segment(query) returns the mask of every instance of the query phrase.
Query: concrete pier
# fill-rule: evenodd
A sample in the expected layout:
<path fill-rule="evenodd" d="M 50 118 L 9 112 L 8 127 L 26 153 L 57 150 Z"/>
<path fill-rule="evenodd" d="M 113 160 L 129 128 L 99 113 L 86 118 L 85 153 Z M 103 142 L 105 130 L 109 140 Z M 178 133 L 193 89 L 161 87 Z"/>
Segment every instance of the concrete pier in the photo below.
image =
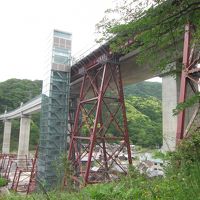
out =
<path fill-rule="evenodd" d="M 29 116 L 22 115 L 21 117 L 20 124 L 19 140 L 18 153 L 18 159 L 24 159 L 28 157 L 29 153 L 29 145 L 30 129 L 30 124 L 31 120 Z M 18 162 L 18 166 L 20 167 L 24 167 L 26 163 L 25 164 L 24 160 L 19 160 Z"/>
<path fill-rule="evenodd" d="M 174 151 L 175 149 L 176 141 L 177 121 L 177 116 L 173 116 L 173 109 L 175 109 L 177 105 L 178 99 L 179 94 L 178 93 L 179 84 L 177 79 L 169 75 L 168 76 L 162 77 L 162 108 L 163 132 L 163 145 L 162 150 L 165 151 Z"/>
<path fill-rule="evenodd" d="M 4 131 L 3 138 L 2 153 L 5 154 L 9 154 L 10 152 L 10 142 L 11 132 L 11 128 L 12 124 L 10 120 L 5 120 L 4 123 Z"/>

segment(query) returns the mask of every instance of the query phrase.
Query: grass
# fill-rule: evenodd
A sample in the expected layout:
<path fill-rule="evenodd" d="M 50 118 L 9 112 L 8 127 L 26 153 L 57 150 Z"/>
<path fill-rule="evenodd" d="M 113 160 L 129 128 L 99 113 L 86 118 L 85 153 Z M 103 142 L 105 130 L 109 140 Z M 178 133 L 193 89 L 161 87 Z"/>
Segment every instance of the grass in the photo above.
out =
<path fill-rule="evenodd" d="M 67 192 L 53 191 L 48 193 L 49 200 L 64 200 L 68 199 L 73 200 L 137 200 L 200 200 L 200 132 L 196 132 L 189 138 L 181 143 L 176 151 L 171 155 L 170 159 L 170 163 L 166 170 L 166 178 L 149 178 L 144 175 L 140 175 L 134 168 L 129 169 L 129 173 L 126 177 L 122 177 L 119 181 L 95 185 L 91 185 L 83 189 L 79 192 Z M 27 197 L 23 197 L 15 194 L 12 194 L 3 198 L 6 200 L 37 200 L 48 199 L 47 195 L 41 194 L 33 194 Z"/>
<path fill-rule="evenodd" d="M 8 181 L 4 178 L 0 177 L 0 187 L 2 187 L 8 184 Z"/>
<path fill-rule="evenodd" d="M 144 176 L 139 175 L 138 173 L 133 170 L 127 177 L 123 177 L 119 182 L 113 182 L 105 184 L 92 185 L 87 187 L 76 193 L 62 192 L 57 192 L 55 191 L 48 193 L 50 200 L 63 200 L 67 199 L 74 200 L 128 200 L 176 200 L 196 200 L 200 199 L 200 176 L 199 165 L 195 165 L 188 170 L 188 175 L 183 172 L 176 175 L 170 175 L 165 178 L 158 178 L 150 179 Z M 27 197 L 24 197 L 14 194 L 11 195 L 4 199 L 7 200 L 19 200 L 24 199 L 31 200 L 35 199 L 36 200 L 47 199 L 46 195 L 40 194 L 33 194 Z"/>

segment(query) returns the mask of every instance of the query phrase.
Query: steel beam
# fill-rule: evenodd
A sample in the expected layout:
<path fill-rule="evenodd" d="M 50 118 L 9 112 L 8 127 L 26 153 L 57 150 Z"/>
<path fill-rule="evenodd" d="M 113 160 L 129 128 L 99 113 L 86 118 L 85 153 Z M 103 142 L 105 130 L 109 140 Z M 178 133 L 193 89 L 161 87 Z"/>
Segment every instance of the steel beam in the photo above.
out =
<path fill-rule="evenodd" d="M 194 30 L 192 25 L 188 23 L 185 26 L 184 44 L 183 51 L 183 64 L 181 76 L 180 92 L 179 101 L 178 103 L 182 103 L 186 101 L 187 95 L 187 88 L 189 85 L 194 93 L 194 94 L 198 92 L 197 88 L 199 84 L 199 71 L 198 64 L 200 60 L 199 48 L 198 50 L 193 43 L 193 46 L 191 42 L 192 33 Z M 188 127 L 185 131 L 185 127 L 187 127 L 185 113 L 185 109 L 179 113 L 178 118 L 177 125 L 176 144 L 178 144 L 180 140 L 184 138 L 186 134 L 185 132 L 188 132 Z M 193 117 L 191 121 L 194 121 Z M 189 123 L 191 127 L 191 123 L 189 121 Z"/>
<path fill-rule="evenodd" d="M 103 56 L 104 60 L 100 59 L 102 61 L 92 66 L 88 67 L 88 64 L 83 64 L 84 70 L 84 76 L 80 92 L 80 97 L 76 112 L 74 125 L 70 142 L 69 157 L 75 170 L 73 178 L 79 184 L 83 179 L 83 185 L 100 182 L 108 181 L 117 177 L 116 168 L 126 174 L 128 165 L 132 163 L 128 132 L 127 125 L 127 121 L 124 102 L 122 82 L 121 78 L 120 67 L 118 63 L 118 59 L 112 55 L 108 54 Z M 122 151 L 126 152 L 128 156 L 127 166 L 122 165 L 118 158 Z"/>

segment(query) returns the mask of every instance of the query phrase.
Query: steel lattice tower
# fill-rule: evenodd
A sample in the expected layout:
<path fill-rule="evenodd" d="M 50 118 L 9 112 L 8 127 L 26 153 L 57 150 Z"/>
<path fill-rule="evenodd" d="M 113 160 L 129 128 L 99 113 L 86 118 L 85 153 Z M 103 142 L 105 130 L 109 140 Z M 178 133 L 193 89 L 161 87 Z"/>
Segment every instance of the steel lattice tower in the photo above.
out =
<path fill-rule="evenodd" d="M 82 67 L 81 70 L 84 76 L 82 82 L 79 101 L 77 107 L 73 129 L 70 143 L 69 158 L 72 162 L 74 170 L 73 179 L 81 185 L 84 184 L 95 183 L 107 181 L 118 178 L 118 172 L 126 174 L 128 165 L 132 163 L 130 147 L 128 133 L 124 99 L 123 92 L 122 82 L 118 57 L 110 54 L 108 49 L 105 47 L 101 47 L 100 55 L 94 53 L 91 55 L 92 59 L 86 58 L 84 62 L 77 63 L 77 68 Z M 127 152 L 128 157 L 127 163 L 125 165 L 117 158 L 122 152 Z"/>
<path fill-rule="evenodd" d="M 199 86 L 200 70 L 199 66 L 200 58 L 200 49 L 199 44 L 192 44 L 192 34 L 194 31 L 194 26 L 188 23 L 185 27 L 184 43 L 183 52 L 183 64 L 181 76 L 180 93 L 179 99 L 179 103 L 181 103 L 185 102 L 187 98 L 191 96 L 192 95 L 188 93 L 188 89 L 192 90 L 193 94 L 195 94 L 199 93 Z M 188 124 L 186 124 L 186 116 L 185 109 L 180 112 L 178 116 L 177 130 L 176 139 L 176 143 L 178 144 L 180 140 L 187 136 L 188 133 L 193 124 L 194 125 L 196 124 L 192 123 L 197 119 L 197 115 L 199 114 L 199 103 L 196 107 L 192 116 L 189 116 L 189 120 L 190 119 Z M 199 121 L 198 123 L 196 128 L 200 128 L 198 127 Z"/>

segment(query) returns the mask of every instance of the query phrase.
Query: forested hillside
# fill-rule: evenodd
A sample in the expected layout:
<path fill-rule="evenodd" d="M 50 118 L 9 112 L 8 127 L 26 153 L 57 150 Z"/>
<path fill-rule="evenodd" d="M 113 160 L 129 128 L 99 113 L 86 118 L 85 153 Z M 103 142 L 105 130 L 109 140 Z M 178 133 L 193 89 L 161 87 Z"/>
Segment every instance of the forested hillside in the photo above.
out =
<path fill-rule="evenodd" d="M 137 84 L 127 86 L 124 90 L 126 107 L 127 111 L 128 125 L 131 142 L 138 145 L 145 147 L 152 147 L 161 146 L 162 142 L 161 107 L 161 84 L 154 82 L 142 82 Z M 42 81 L 38 80 L 34 81 L 27 80 L 13 79 L 8 80 L 0 83 L 0 113 L 3 113 L 7 108 L 7 111 L 14 109 L 20 106 L 21 102 L 26 102 L 31 99 L 40 94 L 42 86 Z M 39 113 L 33 116 L 32 117 L 31 128 L 30 145 L 31 150 L 38 142 L 39 130 Z M 12 126 L 11 145 L 11 149 L 14 150 L 17 148 L 19 131 L 19 120 L 13 120 Z M 3 134 L 3 124 L 1 121 L 0 126 L 0 141 L 2 141 Z"/>
<path fill-rule="evenodd" d="M 162 143 L 162 121 L 161 106 L 161 102 L 160 100 L 150 96 L 146 98 L 133 96 L 129 96 L 129 97 L 125 99 L 127 114 L 128 126 L 130 138 L 133 144 L 136 144 L 145 147 L 150 147 L 154 148 L 159 146 L 160 147 Z"/>
<path fill-rule="evenodd" d="M 162 90 L 161 83 L 157 82 L 150 82 L 144 81 L 146 82 L 142 82 L 131 85 L 126 86 L 124 90 L 124 95 L 127 96 L 132 96 L 147 97 L 151 96 L 155 97 L 160 100 L 161 100 L 162 96 Z"/>
<path fill-rule="evenodd" d="M 0 83 L 0 113 L 2 113 L 6 110 L 9 111 L 16 108 L 20 106 L 21 102 L 26 102 L 31 99 L 40 94 L 41 92 L 42 85 L 42 81 L 38 80 L 33 81 L 25 79 L 24 80 L 16 79 L 10 79 L 8 80 Z"/>
<path fill-rule="evenodd" d="M 14 109 L 20 106 L 21 102 L 26 102 L 33 98 L 41 93 L 42 86 L 42 82 L 41 80 L 37 80 L 33 81 L 25 79 L 24 80 L 16 79 L 10 79 L 8 80 L 0 83 L 0 113 L 4 113 L 5 110 L 9 111 Z M 31 127 L 30 143 L 30 147 L 31 149 L 35 148 L 35 144 L 38 142 L 39 130 L 39 113 L 32 116 Z M 11 144 L 11 150 L 15 150 L 16 149 L 18 144 L 19 130 L 19 119 L 17 119 L 12 121 L 12 125 Z M 4 123 L 0 122 L 0 146 L 1 148 L 3 137 L 3 124 Z"/>

